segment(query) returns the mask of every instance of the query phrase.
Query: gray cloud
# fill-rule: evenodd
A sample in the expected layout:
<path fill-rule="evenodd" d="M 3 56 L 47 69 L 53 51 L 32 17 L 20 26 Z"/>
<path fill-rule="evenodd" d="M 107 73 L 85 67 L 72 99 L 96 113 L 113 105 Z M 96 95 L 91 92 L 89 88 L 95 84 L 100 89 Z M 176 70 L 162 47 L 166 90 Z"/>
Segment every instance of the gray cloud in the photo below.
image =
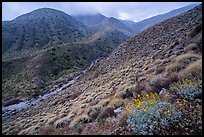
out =
<path fill-rule="evenodd" d="M 196 2 L 3 2 L 2 5 L 2 20 L 11 20 L 21 15 L 32 11 L 39 8 L 45 8 L 43 7 L 51 8 L 63 11 L 68 14 L 70 15 L 85 14 L 93 14 L 97 12 L 98 12 L 108 17 L 113 17 L 117 18 L 130 20 L 135 21 L 140 21 L 146 18 L 160 14 L 162 14 L 170 11 L 190 4 L 195 3 Z"/>

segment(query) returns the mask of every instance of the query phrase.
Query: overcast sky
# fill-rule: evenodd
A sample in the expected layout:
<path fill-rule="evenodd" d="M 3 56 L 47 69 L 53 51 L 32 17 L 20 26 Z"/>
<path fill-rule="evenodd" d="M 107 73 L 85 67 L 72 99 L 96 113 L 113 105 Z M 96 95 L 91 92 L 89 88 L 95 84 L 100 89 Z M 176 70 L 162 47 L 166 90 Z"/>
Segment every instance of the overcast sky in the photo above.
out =
<path fill-rule="evenodd" d="M 186 6 L 190 4 L 197 3 L 195 2 L 2 2 L 2 19 L 3 21 L 7 20 L 11 20 L 19 16 L 20 15 L 27 13 L 39 8 L 52 8 L 60 10 L 70 15 L 83 14 L 93 14 L 97 12 L 98 12 L 108 17 L 113 17 L 125 20 L 131 20 L 137 22 L 149 17 L 165 13 L 178 8 Z"/>

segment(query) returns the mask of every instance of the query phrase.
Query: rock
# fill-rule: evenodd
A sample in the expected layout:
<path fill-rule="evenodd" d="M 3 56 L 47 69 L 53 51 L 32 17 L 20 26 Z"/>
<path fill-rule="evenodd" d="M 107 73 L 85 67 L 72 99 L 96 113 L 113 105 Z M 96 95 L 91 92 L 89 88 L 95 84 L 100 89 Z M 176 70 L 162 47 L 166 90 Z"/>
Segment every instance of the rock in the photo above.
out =
<path fill-rule="evenodd" d="M 159 94 L 161 96 L 168 94 L 167 90 L 164 88 L 163 87 Z"/>
<path fill-rule="evenodd" d="M 116 113 L 120 113 L 122 111 L 122 107 L 119 107 L 113 111 Z"/>

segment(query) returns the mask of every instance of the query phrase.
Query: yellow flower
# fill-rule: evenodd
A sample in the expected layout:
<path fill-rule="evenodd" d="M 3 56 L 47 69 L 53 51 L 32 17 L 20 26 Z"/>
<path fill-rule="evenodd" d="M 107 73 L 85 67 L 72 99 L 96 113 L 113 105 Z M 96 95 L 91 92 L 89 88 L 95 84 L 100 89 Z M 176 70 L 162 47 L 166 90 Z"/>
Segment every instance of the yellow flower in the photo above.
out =
<path fill-rule="evenodd" d="M 138 99 L 140 96 L 140 94 L 138 94 Z"/>
<path fill-rule="evenodd" d="M 184 99 L 183 100 L 184 102 L 188 102 Z"/>
<path fill-rule="evenodd" d="M 148 110 L 144 109 L 144 113 L 145 112 Z"/>
<path fill-rule="evenodd" d="M 180 106 L 182 106 L 182 104 L 177 104 Z"/>
<path fill-rule="evenodd" d="M 138 109 L 140 109 L 140 105 L 137 105 Z"/>

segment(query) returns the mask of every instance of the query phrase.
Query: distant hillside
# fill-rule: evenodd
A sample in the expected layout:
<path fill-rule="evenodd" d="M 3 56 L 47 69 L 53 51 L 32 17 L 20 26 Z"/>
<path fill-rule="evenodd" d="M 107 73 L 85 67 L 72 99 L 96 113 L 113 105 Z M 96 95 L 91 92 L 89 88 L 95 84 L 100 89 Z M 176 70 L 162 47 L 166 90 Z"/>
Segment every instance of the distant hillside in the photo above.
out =
<path fill-rule="evenodd" d="M 107 28 L 117 29 L 118 30 L 122 32 L 127 35 L 133 34 L 132 33 L 132 32 L 130 28 L 129 28 L 119 20 L 115 18 L 111 17 L 109 18 L 104 16 L 104 15 L 97 13 L 98 14 L 88 15 L 81 15 L 73 16 L 75 19 L 83 23 L 89 27 L 91 27 L 89 28 L 95 32 L 97 32 L 105 30 Z"/>
<path fill-rule="evenodd" d="M 139 22 L 136 22 L 134 25 L 132 21 L 130 24 L 130 22 L 128 23 L 127 21 L 123 21 L 130 29 L 131 27 L 131 30 L 135 33 L 141 32 L 143 30 L 158 23 L 170 18 L 185 12 L 193 8 L 199 4 L 192 4 L 178 9 L 176 9 L 167 13 L 158 15 L 156 16 L 154 16 L 150 18 L 148 18 Z"/>
<path fill-rule="evenodd" d="M 77 21 L 67 14 L 61 11 L 56 10 L 47 8 L 42 8 L 20 16 L 11 21 L 3 21 L 2 26 L 2 31 L 3 35 L 2 40 L 2 51 L 3 53 L 7 51 L 17 51 L 25 49 L 36 48 L 41 48 L 47 46 L 51 46 L 55 44 L 60 44 L 70 42 L 75 42 L 87 38 L 90 34 L 86 26 L 83 24 Z"/>

